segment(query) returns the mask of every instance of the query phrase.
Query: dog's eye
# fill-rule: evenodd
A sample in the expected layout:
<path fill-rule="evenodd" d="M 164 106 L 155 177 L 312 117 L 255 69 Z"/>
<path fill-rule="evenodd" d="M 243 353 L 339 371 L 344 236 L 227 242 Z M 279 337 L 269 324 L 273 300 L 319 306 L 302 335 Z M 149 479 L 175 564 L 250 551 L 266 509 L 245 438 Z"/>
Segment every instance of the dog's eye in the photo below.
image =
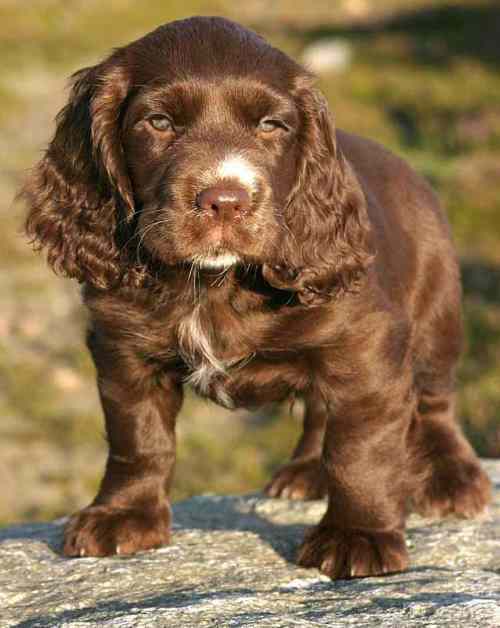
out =
<path fill-rule="evenodd" d="M 259 132 L 266 134 L 270 134 L 278 130 L 288 130 L 288 127 L 280 120 L 267 118 L 263 118 L 259 123 L 258 128 Z"/>
<path fill-rule="evenodd" d="M 173 126 L 169 118 L 164 115 L 156 114 L 148 118 L 149 123 L 155 130 L 164 132 L 166 131 L 173 130 Z"/>

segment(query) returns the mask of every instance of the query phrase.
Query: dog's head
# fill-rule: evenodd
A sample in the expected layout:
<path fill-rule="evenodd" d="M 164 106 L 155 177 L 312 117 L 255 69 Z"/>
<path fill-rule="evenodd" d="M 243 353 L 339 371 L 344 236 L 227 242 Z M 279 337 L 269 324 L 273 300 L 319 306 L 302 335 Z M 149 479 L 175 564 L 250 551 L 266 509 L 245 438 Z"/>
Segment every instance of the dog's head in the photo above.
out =
<path fill-rule="evenodd" d="M 369 262 L 369 232 L 363 197 L 354 176 L 336 146 L 334 128 L 324 99 L 313 86 L 313 77 L 300 66 L 252 32 L 223 18 L 193 18 L 164 25 L 145 37 L 118 50 L 100 64 L 76 73 L 68 103 L 58 116 L 56 135 L 23 192 L 31 207 L 26 229 L 36 244 L 47 248 L 49 261 L 56 270 L 105 290 L 123 283 L 137 285 L 144 281 L 151 264 L 172 266 L 193 263 L 203 267 L 222 268 L 241 263 L 261 265 L 270 284 L 298 291 L 304 303 L 315 302 L 352 283 Z"/>

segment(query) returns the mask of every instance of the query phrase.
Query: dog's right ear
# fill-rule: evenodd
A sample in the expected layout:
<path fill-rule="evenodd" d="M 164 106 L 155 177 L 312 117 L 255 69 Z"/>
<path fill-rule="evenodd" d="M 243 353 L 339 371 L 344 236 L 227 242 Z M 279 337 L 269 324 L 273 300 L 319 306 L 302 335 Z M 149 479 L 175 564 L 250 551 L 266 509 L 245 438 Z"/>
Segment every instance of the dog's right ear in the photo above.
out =
<path fill-rule="evenodd" d="M 55 135 L 42 159 L 36 166 L 20 194 L 30 207 L 26 222 L 26 231 L 35 247 L 46 249 L 48 262 L 56 272 L 103 289 L 117 285 L 129 270 L 123 259 L 123 231 L 134 215 L 134 202 L 120 138 L 120 124 L 124 103 L 130 87 L 127 68 L 120 63 L 119 51 L 101 64 L 81 70 L 72 77 L 72 87 L 68 103 L 57 116 Z"/>

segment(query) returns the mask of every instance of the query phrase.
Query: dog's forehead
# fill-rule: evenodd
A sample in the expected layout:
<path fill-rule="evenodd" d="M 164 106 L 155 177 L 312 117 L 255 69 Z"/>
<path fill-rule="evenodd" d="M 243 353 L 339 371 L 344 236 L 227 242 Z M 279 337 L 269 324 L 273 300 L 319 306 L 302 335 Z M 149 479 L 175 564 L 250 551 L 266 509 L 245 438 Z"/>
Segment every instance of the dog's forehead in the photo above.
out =
<path fill-rule="evenodd" d="M 152 98 L 175 100 L 179 99 L 188 101 L 194 99 L 202 101 L 224 97 L 233 101 L 286 103 L 290 100 L 290 91 L 282 89 L 270 79 L 266 78 L 265 74 L 257 78 L 221 74 L 216 76 L 192 76 L 184 77 L 180 75 L 172 79 L 159 68 L 157 75 L 150 81 L 138 85 L 141 91 Z"/>
<path fill-rule="evenodd" d="M 126 48 L 127 58 L 131 59 L 135 70 L 154 73 L 156 68 L 161 68 L 169 81 L 180 78 L 233 76 L 246 77 L 267 75 L 270 81 L 282 87 L 285 91 L 289 88 L 294 77 L 304 71 L 297 63 L 283 52 L 273 47 L 264 39 L 256 33 L 238 24 L 223 18 L 197 17 L 172 22 L 164 25 L 132 43 Z M 152 76 L 143 76 L 146 80 Z"/>
<path fill-rule="evenodd" d="M 273 85 L 263 80 L 251 80 L 233 77 L 220 77 L 216 79 L 204 78 L 168 81 L 160 75 L 148 85 L 141 85 L 135 101 L 137 105 L 166 111 L 178 118 L 193 118 L 209 113 L 215 118 L 235 115 L 245 118 L 259 118 L 272 112 L 281 114 L 289 117 L 294 115 L 295 107 L 292 96 L 288 93 L 283 93 Z"/>

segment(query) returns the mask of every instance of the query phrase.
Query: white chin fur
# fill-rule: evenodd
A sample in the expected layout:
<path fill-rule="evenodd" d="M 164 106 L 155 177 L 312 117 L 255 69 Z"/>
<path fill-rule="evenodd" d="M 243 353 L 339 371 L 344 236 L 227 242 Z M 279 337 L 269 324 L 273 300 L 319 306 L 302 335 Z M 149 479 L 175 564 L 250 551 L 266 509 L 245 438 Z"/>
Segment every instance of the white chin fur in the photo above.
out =
<path fill-rule="evenodd" d="M 222 255 L 202 257 L 196 259 L 196 262 L 199 267 L 211 269 L 225 269 L 238 263 L 241 259 L 237 256 L 232 254 L 220 254 Z"/>

